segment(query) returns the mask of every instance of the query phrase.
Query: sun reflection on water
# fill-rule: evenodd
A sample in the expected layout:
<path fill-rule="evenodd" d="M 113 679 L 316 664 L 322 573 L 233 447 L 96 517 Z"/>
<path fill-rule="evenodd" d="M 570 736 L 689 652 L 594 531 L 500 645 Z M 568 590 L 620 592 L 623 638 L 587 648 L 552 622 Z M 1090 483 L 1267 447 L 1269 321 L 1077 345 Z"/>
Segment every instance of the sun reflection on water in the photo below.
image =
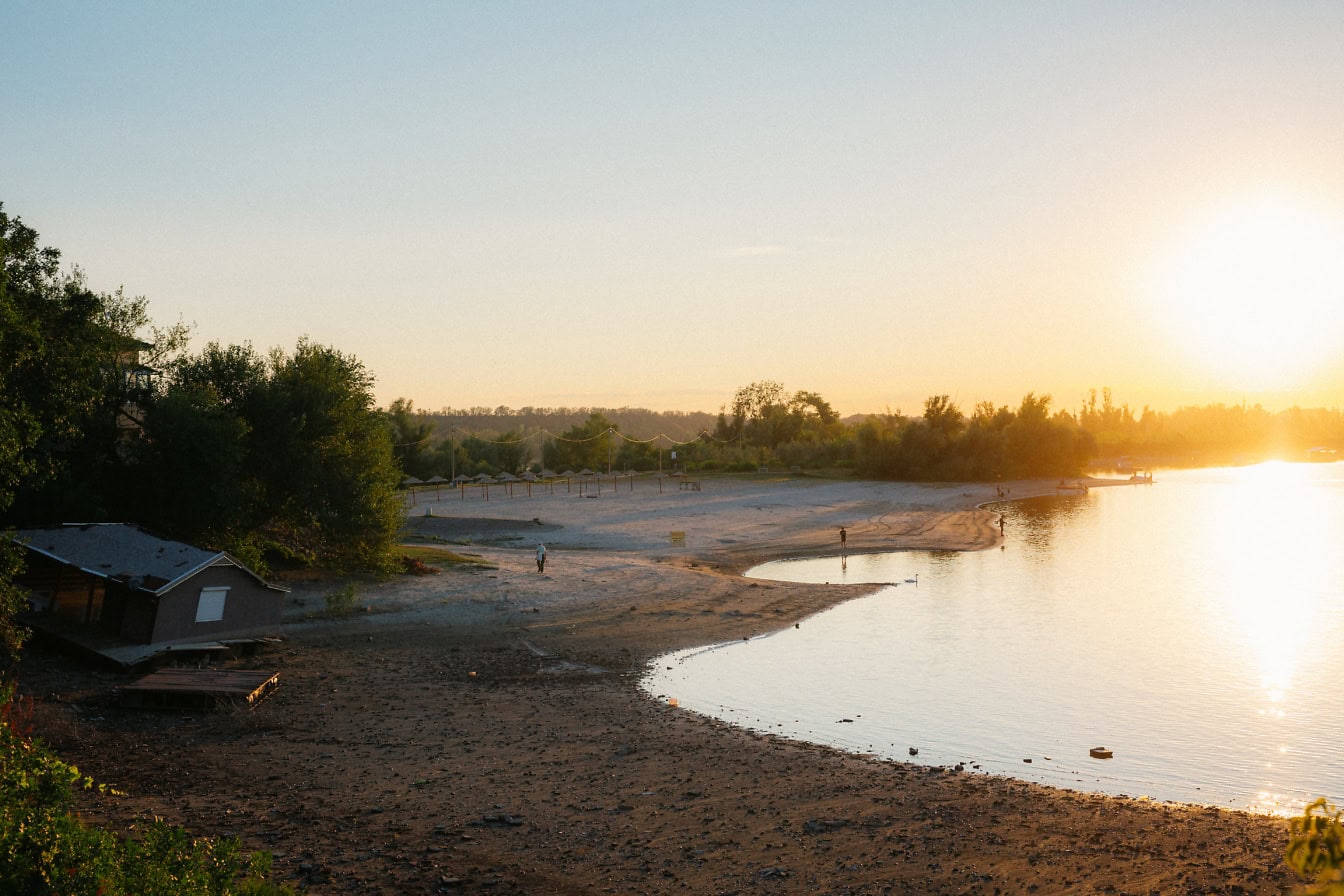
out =
<path fill-rule="evenodd" d="M 1336 610 L 1344 596 L 1344 465 L 1266 464 L 1255 467 L 1171 474 L 1165 488 L 1105 489 L 1053 512 L 1048 502 L 1010 506 L 1018 536 L 999 551 L 970 555 L 919 552 L 852 556 L 848 564 L 811 559 L 772 566 L 768 577 L 799 581 L 899 582 L 920 571 L 919 586 L 889 586 L 871 599 L 844 604 L 776 637 L 697 655 L 654 684 L 696 709 L 730 706 L 789 736 L 819 740 L 901 761 L 980 764 L 984 770 L 1066 786 L 1294 815 L 1315 796 L 1344 797 L 1344 774 L 1332 757 L 1344 734 L 1344 622 Z M 1115 750 L 1103 765 L 1085 757 L 1099 743 Z"/>

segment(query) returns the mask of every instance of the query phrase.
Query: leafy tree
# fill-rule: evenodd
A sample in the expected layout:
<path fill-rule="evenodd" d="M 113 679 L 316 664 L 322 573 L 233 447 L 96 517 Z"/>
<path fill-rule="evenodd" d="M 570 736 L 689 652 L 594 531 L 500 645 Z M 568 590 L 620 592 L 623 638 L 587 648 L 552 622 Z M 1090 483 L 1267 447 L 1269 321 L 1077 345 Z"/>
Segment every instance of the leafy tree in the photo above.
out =
<path fill-rule="evenodd" d="M 247 474 L 249 423 L 211 387 L 199 381 L 189 385 L 175 385 L 148 407 L 145 417 L 146 430 L 152 434 L 139 458 L 140 495 L 147 497 L 137 517 L 182 540 L 231 545 L 254 522 L 249 510 L 249 482 Z"/>
<path fill-rule="evenodd" d="M 817 393 L 799 390 L 792 399 L 792 405 L 806 413 L 809 409 L 820 423 L 824 425 L 832 424 L 838 420 L 838 416 L 830 404 Z"/>
<path fill-rule="evenodd" d="M 476 436 L 468 436 L 461 440 L 459 451 L 458 470 L 470 474 L 486 473 L 497 474 L 501 472 L 517 473 L 523 469 L 529 449 L 521 433 L 506 431 L 494 439 L 486 439 Z"/>
<path fill-rule="evenodd" d="M 264 359 L 249 346 L 208 345 L 200 355 L 181 359 L 167 370 L 167 384 L 147 406 L 145 417 L 146 444 L 136 466 L 144 499 L 137 515 L 173 535 L 225 547 L 249 563 L 264 569 L 267 552 L 304 564 L 325 564 L 341 570 L 386 568 L 403 518 L 397 488 L 402 476 L 394 460 L 388 419 L 372 404 L 372 378 L 356 359 L 303 339 L 291 356 L 277 349 Z"/>
<path fill-rule="evenodd" d="M 570 429 L 543 447 L 543 465 L 558 472 L 568 468 L 579 470 L 587 468 L 596 471 L 605 471 L 614 457 L 615 450 L 614 437 L 615 426 L 602 414 L 593 412 L 585 422 Z"/>
<path fill-rule="evenodd" d="M 430 441 L 435 428 L 424 413 L 415 411 L 411 399 L 399 398 L 394 401 L 386 412 L 386 417 L 391 433 L 394 457 L 403 474 L 425 479 L 436 475 L 435 458 Z"/>
<path fill-rule="evenodd" d="M 328 564 L 338 569 L 386 567 L 402 522 L 401 501 L 396 489 L 401 477 L 392 456 L 390 435 L 372 397 L 373 378 L 355 358 L 301 339 L 292 357 L 274 349 L 270 358 L 269 379 L 261 388 L 250 420 L 249 463 L 260 498 L 261 531 L 277 548 L 302 561 Z"/>

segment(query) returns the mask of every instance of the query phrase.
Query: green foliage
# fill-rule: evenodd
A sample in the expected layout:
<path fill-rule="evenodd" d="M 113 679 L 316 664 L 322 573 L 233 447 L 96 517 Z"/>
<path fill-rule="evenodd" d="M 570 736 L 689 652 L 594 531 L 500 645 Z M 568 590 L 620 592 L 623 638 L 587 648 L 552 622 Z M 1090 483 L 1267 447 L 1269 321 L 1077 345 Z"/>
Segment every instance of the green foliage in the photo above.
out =
<path fill-rule="evenodd" d="M 140 454 L 141 493 L 149 497 L 138 516 L 176 537 L 220 545 L 261 570 L 268 556 L 301 565 L 321 564 L 339 571 L 390 569 L 402 512 L 397 486 L 402 476 L 393 457 L 391 428 L 372 400 L 372 378 L 355 358 L 304 340 L 291 356 L 277 349 L 264 359 L 249 347 L 209 345 L 199 356 L 182 359 L 168 371 L 166 388 L 150 404 L 144 421 L 150 447 Z"/>
<path fill-rule="evenodd" d="M 614 460 L 618 438 L 615 434 L 615 426 L 603 414 L 593 413 L 583 424 L 573 427 L 543 447 L 543 464 L 550 469 L 560 472 L 567 468 L 578 471 L 586 468 L 598 472 L 605 471 Z"/>
<path fill-rule="evenodd" d="M 436 475 L 434 454 L 431 443 L 435 427 L 423 412 L 415 412 L 412 400 L 398 397 L 384 414 L 391 434 L 394 457 L 400 470 L 405 475 L 426 479 Z"/>
<path fill-rule="evenodd" d="M 76 767 L 62 761 L 39 744 L 22 737 L 11 724 L 0 724 L 0 892 L 111 896 L 280 896 L 293 892 L 292 888 L 267 882 L 271 859 L 265 854 L 242 855 L 236 839 L 195 839 L 179 828 L 155 821 L 136 839 L 123 838 L 105 830 L 84 825 L 73 812 L 73 795 L 76 788 L 111 795 L 115 792 L 81 774 Z M 1 695 L 8 706 L 12 695 L 7 690 Z"/>
<path fill-rule="evenodd" d="M 1302 816 L 1290 820 L 1290 837 L 1285 852 L 1285 859 L 1290 868 L 1310 885 L 1305 892 L 1311 896 L 1344 896 L 1344 813 L 1320 797 L 1306 807 Z"/>
<path fill-rule="evenodd" d="M 1017 411 L 981 403 L 968 421 L 947 395 L 928 398 L 923 418 L 911 419 L 892 414 L 871 417 L 856 428 L 856 468 L 860 475 L 896 479 L 962 481 L 1077 475 L 1094 452 L 1094 443 L 1069 414 L 1050 414 L 1050 396 L 1026 395 Z"/>
<path fill-rule="evenodd" d="M 13 584 L 13 578 L 19 570 L 21 561 L 19 550 L 9 539 L 5 532 L 0 531 L 0 683 L 8 680 L 18 659 L 20 648 L 28 632 L 16 620 L 17 614 L 23 607 L 23 597 L 18 587 Z"/>
<path fill-rule="evenodd" d="M 358 597 L 358 591 L 353 583 L 348 583 L 342 587 L 325 595 L 325 602 L 326 612 L 330 615 L 345 615 L 354 610 Z"/>

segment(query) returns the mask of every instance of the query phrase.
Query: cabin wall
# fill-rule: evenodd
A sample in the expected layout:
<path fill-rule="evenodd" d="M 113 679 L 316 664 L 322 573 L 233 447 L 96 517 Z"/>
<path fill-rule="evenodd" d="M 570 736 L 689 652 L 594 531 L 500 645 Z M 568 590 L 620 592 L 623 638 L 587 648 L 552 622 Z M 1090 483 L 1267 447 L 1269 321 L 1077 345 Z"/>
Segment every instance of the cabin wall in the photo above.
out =
<path fill-rule="evenodd" d="M 206 569 L 159 597 L 158 610 L 154 625 L 152 642 L 192 641 L 247 636 L 273 635 L 278 634 L 284 593 L 267 588 L 241 569 L 231 566 L 214 566 Z M 197 622 L 202 591 L 209 588 L 227 588 L 222 607 L 222 619 Z"/>

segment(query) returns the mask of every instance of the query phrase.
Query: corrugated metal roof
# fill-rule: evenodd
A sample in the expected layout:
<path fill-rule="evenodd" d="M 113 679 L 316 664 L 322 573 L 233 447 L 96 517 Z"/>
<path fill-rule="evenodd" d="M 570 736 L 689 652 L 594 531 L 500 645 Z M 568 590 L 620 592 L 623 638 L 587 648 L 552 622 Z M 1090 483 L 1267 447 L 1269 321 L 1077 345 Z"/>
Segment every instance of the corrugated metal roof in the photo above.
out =
<path fill-rule="evenodd" d="M 233 565 L 266 584 L 262 579 L 224 552 L 213 551 L 159 537 L 131 524 L 117 523 L 71 524 L 58 526 L 16 530 L 15 541 L 64 564 L 76 566 L 92 575 L 129 582 L 134 586 L 158 594 L 171 590 L 177 583 L 209 565 Z"/>

